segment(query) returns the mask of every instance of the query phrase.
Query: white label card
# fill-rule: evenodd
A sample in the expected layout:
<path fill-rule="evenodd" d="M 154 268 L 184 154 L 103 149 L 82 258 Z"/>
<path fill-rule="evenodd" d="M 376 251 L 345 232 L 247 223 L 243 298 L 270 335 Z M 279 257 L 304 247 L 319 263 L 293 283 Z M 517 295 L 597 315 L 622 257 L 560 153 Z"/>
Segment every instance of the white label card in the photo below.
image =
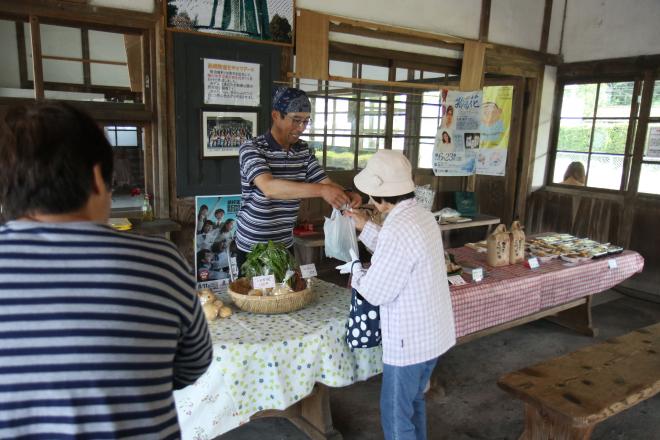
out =
<path fill-rule="evenodd" d="M 459 275 L 450 275 L 452 276 L 448 276 L 448 280 L 452 285 L 456 286 L 465 285 L 466 283 L 466 281 Z"/>
<path fill-rule="evenodd" d="M 310 263 L 312 264 L 301 265 L 300 267 L 302 278 L 306 279 L 312 277 L 317 276 L 317 271 L 315 265 L 316 264 Z"/>
<path fill-rule="evenodd" d="M 252 278 L 253 288 L 256 289 L 275 288 L 275 278 L 272 274 L 270 275 L 260 276 L 256 276 Z"/>
<path fill-rule="evenodd" d="M 479 268 L 481 267 L 477 268 L 474 268 L 472 271 L 472 280 L 476 282 L 483 280 L 483 276 L 484 276 L 483 272 L 483 268 Z"/>
<path fill-rule="evenodd" d="M 608 265 L 609 269 L 616 269 L 618 267 L 616 259 L 609 259 L 608 261 Z"/>
<path fill-rule="evenodd" d="M 537 269 L 540 265 L 538 259 L 535 257 L 528 259 L 528 264 L 531 270 L 532 269 Z"/>

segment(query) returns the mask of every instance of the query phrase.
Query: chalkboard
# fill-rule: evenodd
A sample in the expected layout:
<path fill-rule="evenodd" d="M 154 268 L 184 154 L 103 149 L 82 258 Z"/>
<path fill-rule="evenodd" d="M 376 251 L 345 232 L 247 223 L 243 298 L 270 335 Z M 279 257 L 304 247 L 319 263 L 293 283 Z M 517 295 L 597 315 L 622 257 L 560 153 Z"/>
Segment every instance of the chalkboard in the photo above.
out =
<path fill-rule="evenodd" d="M 177 197 L 201 195 L 230 194 L 240 194 L 240 179 L 238 163 L 238 157 L 202 158 L 202 111 L 230 111 L 257 112 L 257 134 L 263 133 L 270 128 L 270 113 L 273 82 L 279 79 L 280 69 L 281 47 L 269 45 L 180 33 L 173 33 L 175 115 L 176 167 L 176 181 Z M 255 107 L 216 105 L 205 105 L 203 98 L 204 58 L 256 63 L 260 64 L 260 107 Z"/>

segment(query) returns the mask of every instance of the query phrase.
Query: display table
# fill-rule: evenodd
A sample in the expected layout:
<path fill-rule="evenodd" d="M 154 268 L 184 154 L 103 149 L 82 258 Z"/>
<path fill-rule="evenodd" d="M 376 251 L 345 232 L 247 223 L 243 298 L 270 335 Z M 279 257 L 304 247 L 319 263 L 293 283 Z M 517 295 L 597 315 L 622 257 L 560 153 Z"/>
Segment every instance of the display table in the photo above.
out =
<path fill-rule="evenodd" d="M 280 315 L 256 315 L 240 311 L 228 319 L 217 320 L 209 325 L 214 345 L 214 359 L 208 371 L 193 385 L 174 394 L 184 439 L 211 439 L 258 416 L 282 416 L 288 418 L 313 438 L 339 438 L 330 421 L 327 388 L 315 384 L 339 388 L 363 380 L 382 372 L 382 350 L 378 348 L 350 351 L 345 342 L 344 335 L 350 300 L 350 289 L 315 280 L 315 288 L 320 294 L 318 301 L 301 311 Z M 613 257 L 618 267 L 610 269 L 607 258 L 569 266 L 557 259 L 532 270 L 521 264 L 495 268 L 485 265 L 485 255 L 465 247 L 449 250 L 461 262 L 484 267 L 487 273 L 483 281 L 450 288 L 458 343 L 551 315 L 576 314 L 578 321 L 590 313 L 590 295 L 609 289 L 643 269 L 644 259 L 637 253 L 629 250 Z"/>
<path fill-rule="evenodd" d="M 282 315 L 260 315 L 239 311 L 229 318 L 217 320 L 209 324 L 214 348 L 214 358 L 208 370 L 195 384 L 174 393 L 183 439 L 211 439 L 259 416 L 285 416 L 300 426 L 303 422 L 324 419 L 319 412 L 325 403 L 318 401 L 319 396 L 327 402 L 327 390 L 314 384 L 322 384 L 332 387 L 343 387 L 379 374 L 382 370 L 382 351 L 381 347 L 351 351 L 345 341 L 345 325 L 350 304 L 350 290 L 315 279 L 313 287 L 319 294 L 318 300 L 303 310 Z M 267 410 L 285 410 L 311 394 L 301 412 L 262 413 Z M 326 432 L 311 438 L 331 438 Z M 326 431 L 332 432 L 331 427 L 326 427 Z"/>

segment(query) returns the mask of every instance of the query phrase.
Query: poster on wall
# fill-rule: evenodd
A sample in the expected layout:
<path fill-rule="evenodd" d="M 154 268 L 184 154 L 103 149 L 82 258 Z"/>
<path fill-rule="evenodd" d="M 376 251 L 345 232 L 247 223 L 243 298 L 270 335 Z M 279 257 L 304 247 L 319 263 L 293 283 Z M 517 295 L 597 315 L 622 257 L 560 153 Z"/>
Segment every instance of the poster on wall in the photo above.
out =
<path fill-rule="evenodd" d="M 441 104 L 443 111 L 443 116 L 436 135 L 433 154 L 433 171 L 436 176 L 466 176 L 474 174 L 476 157 L 480 144 L 480 134 L 479 129 L 480 121 L 481 91 L 465 92 L 460 92 L 443 90 Z"/>
<path fill-rule="evenodd" d="M 656 126 L 649 128 L 649 133 L 646 154 L 647 157 L 654 158 L 660 158 L 660 127 Z"/>
<path fill-rule="evenodd" d="M 202 111 L 202 137 L 203 141 L 202 158 L 234 156 L 238 156 L 239 147 L 248 140 L 256 136 L 257 124 L 257 112 L 224 112 Z"/>
<path fill-rule="evenodd" d="M 293 0 L 167 0 L 167 7 L 168 27 L 184 30 L 218 34 L 234 37 L 239 37 L 292 44 L 293 29 Z"/>
<path fill-rule="evenodd" d="M 236 263 L 236 248 L 234 240 L 236 225 L 236 217 L 241 205 L 241 195 L 218 195 L 216 196 L 196 196 L 195 201 L 196 218 L 195 225 L 195 271 L 198 290 L 202 288 L 210 288 L 215 291 L 223 291 L 231 281 L 237 278 L 238 270 Z"/>
<path fill-rule="evenodd" d="M 260 101 L 260 65 L 255 63 L 248 63 L 235 61 L 211 59 L 204 59 L 204 103 L 209 104 L 259 107 Z"/>
<path fill-rule="evenodd" d="M 483 89 L 481 112 L 480 135 L 480 146 L 476 166 L 476 173 L 483 175 L 504 176 L 505 172 L 508 146 L 509 142 L 513 92 L 513 86 L 490 86 Z"/>

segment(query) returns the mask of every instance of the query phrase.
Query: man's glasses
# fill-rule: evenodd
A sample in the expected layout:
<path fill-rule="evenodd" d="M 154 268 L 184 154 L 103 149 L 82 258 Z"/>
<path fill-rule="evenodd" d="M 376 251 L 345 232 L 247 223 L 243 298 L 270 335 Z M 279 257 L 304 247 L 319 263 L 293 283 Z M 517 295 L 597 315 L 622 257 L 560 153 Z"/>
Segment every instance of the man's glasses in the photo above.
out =
<path fill-rule="evenodd" d="M 299 118 L 292 117 L 288 115 L 285 116 L 291 119 L 296 126 L 307 127 L 312 121 L 312 119 L 310 118 L 303 119 Z"/>

